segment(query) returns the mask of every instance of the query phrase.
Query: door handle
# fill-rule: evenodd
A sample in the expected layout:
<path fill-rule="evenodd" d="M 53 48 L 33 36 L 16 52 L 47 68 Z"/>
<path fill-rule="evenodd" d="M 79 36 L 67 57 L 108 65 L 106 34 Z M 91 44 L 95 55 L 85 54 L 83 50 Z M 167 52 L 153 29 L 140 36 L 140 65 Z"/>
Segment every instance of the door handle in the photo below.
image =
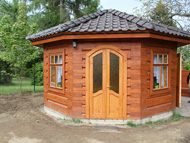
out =
<path fill-rule="evenodd" d="M 110 88 L 112 86 L 107 86 L 107 88 Z"/>

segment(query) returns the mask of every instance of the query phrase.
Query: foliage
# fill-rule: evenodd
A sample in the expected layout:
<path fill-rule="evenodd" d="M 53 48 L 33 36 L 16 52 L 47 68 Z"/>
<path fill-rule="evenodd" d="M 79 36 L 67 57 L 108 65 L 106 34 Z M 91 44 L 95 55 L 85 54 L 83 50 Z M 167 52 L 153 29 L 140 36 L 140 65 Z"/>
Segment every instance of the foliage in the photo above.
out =
<path fill-rule="evenodd" d="M 12 21 L 16 22 L 18 10 L 19 6 L 18 7 L 19 0 L 14 0 L 11 2 L 10 2 L 6 0 L 0 0 L 0 14 L 1 16 L 5 16 L 5 15 L 9 17 Z"/>
<path fill-rule="evenodd" d="M 179 121 L 184 118 L 181 114 L 175 111 L 174 110 L 173 114 L 170 119 L 175 122 Z"/>
<path fill-rule="evenodd" d="M 0 59 L 0 85 L 7 84 L 11 84 L 12 80 L 12 76 L 11 72 L 12 72 L 9 66 L 10 65 L 6 63 L 8 62 L 5 62 Z"/>
<path fill-rule="evenodd" d="M 7 85 L 1 85 L 0 88 L 0 94 L 19 94 L 20 90 L 19 88 L 20 86 L 16 78 L 13 78 L 12 80 L 12 84 L 10 85 L 11 84 Z M 24 78 L 22 82 L 22 88 L 23 92 L 33 92 L 34 90 L 34 88 L 31 84 L 31 80 L 28 78 Z M 36 92 L 43 92 L 43 86 L 36 86 L 35 89 Z"/>
<path fill-rule="evenodd" d="M 92 13 L 97 11 L 102 7 L 99 7 L 100 3 L 100 0 L 72 0 L 74 1 L 68 0 L 66 3 L 69 9 L 70 13 L 74 18 L 78 18 L 84 15 Z"/>
<path fill-rule="evenodd" d="M 35 73 L 35 85 L 39 86 L 42 85 L 43 85 L 43 62 L 39 63 L 36 63 L 33 67 L 31 71 L 30 69 L 31 73 L 30 71 L 31 84 L 34 85 L 34 71 Z"/>
<path fill-rule="evenodd" d="M 150 13 L 150 18 L 155 21 L 168 25 L 172 26 L 176 26 L 176 24 L 175 24 L 173 19 L 171 18 L 169 8 L 168 9 L 167 5 L 163 4 L 161 0 L 156 4 L 156 7 L 154 8 L 153 9 Z"/>
<path fill-rule="evenodd" d="M 190 45 L 186 45 L 188 46 L 179 47 L 178 49 L 178 53 L 181 53 L 182 55 L 182 61 L 185 62 L 190 62 Z"/>
<path fill-rule="evenodd" d="M 0 23 L 0 42 L 2 43 L 2 47 L 0 55 L 0 58 L 10 64 L 10 67 L 14 70 L 16 78 L 20 84 L 20 93 L 22 93 L 22 78 L 24 69 L 27 63 L 39 56 L 39 51 L 36 47 L 32 47 L 29 41 L 26 41 L 25 38 L 26 36 L 31 34 L 35 32 L 36 26 L 36 24 L 29 24 L 27 20 L 26 13 L 26 8 L 25 3 L 21 2 L 19 4 L 18 14 L 16 22 L 12 21 L 10 17 L 5 15 L 1 20 Z"/>
<path fill-rule="evenodd" d="M 183 68 L 187 71 L 189 71 L 190 69 L 190 63 L 188 62 L 183 62 Z"/>
<path fill-rule="evenodd" d="M 189 25 L 190 11 L 189 12 L 190 5 L 190 1 L 184 0 L 151 0 L 140 0 L 138 1 L 142 2 L 142 7 L 138 9 L 137 7 L 136 9 L 136 13 L 143 16 L 143 17 L 150 18 L 150 14 L 159 2 L 161 1 L 161 3 L 167 7 L 169 14 L 169 18 L 173 20 L 174 20 L 178 27 L 185 29 L 188 29 Z"/>
<path fill-rule="evenodd" d="M 55 1 L 49 0 L 28 0 L 32 3 L 31 4 L 30 6 L 32 10 L 31 21 L 36 21 L 39 26 L 39 30 L 43 30 L 57 25 L 61 23 L 63 23 L 72 19 L 73 18 L 77 18 L 89 13 L 96 12 L 99 8 L 100 10 L 100 0 L 53 0 Z"/>

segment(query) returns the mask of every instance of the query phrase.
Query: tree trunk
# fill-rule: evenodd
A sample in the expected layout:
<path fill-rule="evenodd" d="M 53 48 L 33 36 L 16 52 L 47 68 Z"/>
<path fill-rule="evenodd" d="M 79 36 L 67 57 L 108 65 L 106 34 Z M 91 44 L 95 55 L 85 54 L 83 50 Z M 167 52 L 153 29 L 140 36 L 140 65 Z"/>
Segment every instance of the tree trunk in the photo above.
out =
<path fill-rule="evenodd" d="M 60 23 L 63 23 L 70 20 L 70 19 L 69 12 L 68 14 L 65 4 L 66 6 L 65 1 L 66 0 L 60 0 Z"/>
<path fill-rule="evenodd" d="M 22 69 L 21 67 L 20 74 L 19 82 L 20 90 L 20 95 L 22 95 Z"/>

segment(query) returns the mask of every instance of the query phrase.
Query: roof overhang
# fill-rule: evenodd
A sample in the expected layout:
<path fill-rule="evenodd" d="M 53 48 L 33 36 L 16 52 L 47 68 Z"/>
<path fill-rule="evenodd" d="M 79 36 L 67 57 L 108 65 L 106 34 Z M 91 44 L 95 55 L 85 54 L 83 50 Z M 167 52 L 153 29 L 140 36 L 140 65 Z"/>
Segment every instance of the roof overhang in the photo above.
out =
<path fill-rule="evenodd" d="M 41 47 L 43 47 L 43 44 L 58 41 L 63 40 L 82 39 L 121 39 L 132 39 L 137 38 L 135 39 L 146 38 L 150 38 L 162 40 L 172 41 L 178 43 L 177 46 L 182 46 L 190 44 L 190 38 L 178 36 L 171 35 L 153 31 L 149 31 L 145 30 L 147 31 L 140 31 L 118 32 L 112 32 L 106 33 L 102 32 L 96 33 L 97 32 L 87 33 L 84 32 L 80 33 L 64 32 L 48 36 L 42 38 L 34 39 L 36 40 L 31 40 L 31 45 Z"/>

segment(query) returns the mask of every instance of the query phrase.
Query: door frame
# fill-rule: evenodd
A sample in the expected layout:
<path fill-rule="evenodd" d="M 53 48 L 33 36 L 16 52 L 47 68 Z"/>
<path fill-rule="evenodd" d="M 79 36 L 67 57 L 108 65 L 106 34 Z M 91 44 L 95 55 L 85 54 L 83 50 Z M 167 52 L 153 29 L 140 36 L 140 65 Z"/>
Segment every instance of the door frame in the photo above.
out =
<path fill-rule="evenodd" d="M 126 99 L 127 101 L 126 95 L 127 97 L 127 55 L 121 50 L 117 47 L 109 45 L 101 45 L 103 46 L 99 46 L 95 48 L 86 54 L 86 118 L 89 119 L 90 119 L 90 59 L 91 55 L 92 55 L 100 50 L 109 49 L 118 53 L 122 56 L 123 56 L 123 77 L 124 75 L 123 82 L 123 102 L 122 119 L 127 119 L 126 112 L 127 114 L 126 109 L 127 103 Z"/>

